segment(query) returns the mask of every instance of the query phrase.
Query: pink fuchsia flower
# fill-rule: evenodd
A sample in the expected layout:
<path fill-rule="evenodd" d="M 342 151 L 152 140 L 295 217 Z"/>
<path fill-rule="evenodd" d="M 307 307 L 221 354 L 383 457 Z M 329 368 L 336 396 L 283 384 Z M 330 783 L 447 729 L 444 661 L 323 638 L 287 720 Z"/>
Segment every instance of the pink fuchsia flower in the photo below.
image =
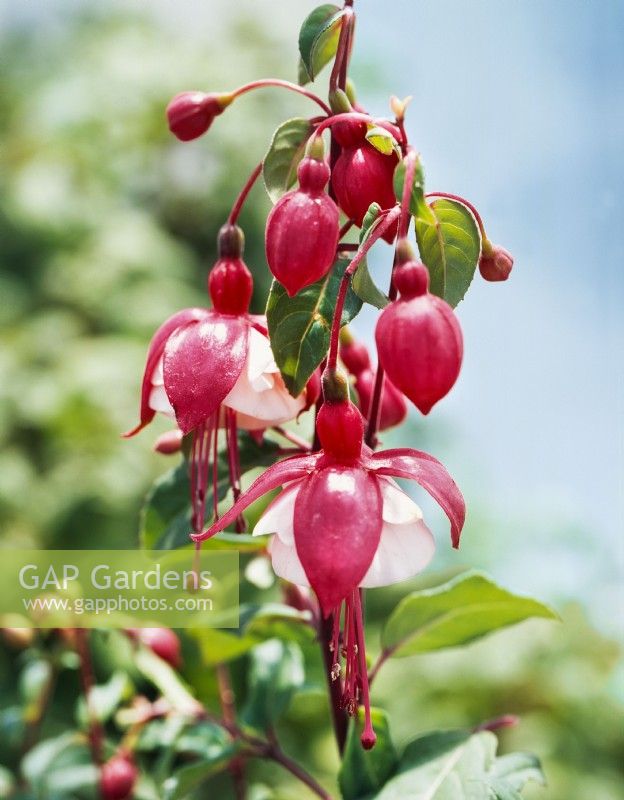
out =
<path fill-rule="evenodd" d="M 150 344 L 142 384 L 139 424 L 124 436 L 133 436 L 153 420 L 157 412 L 174 418 L 182 435 L 193 433 L 193 442 L 190 458 L 190 473 L 195 529 L 200 531 L 204 524 L 206 488 L 209 475 L 216 481 L 213 468 L 217 449 L 219 428 L 225 428 L 231 483 L 236 497 L 239 491 L 238 429 L 260 430 L 294 419 L 306 406 L 306 392 L 295 399 L 288 393 L 272 355 L 264 318 L 249 314 L 248 309 L 253 287 L 252 277 L 241 256 L 243 243 L 242 231 L 235 226 L 225 225 L 219 236 L 219 259 L 209 275 L 209 289 L 214 308 L 189 308 L 172 315 L 157 331 Z"/>
<path fill-rule="evenodd" d="M 278 574 L 314 589 L 324 615 L 333 615 L 335 664 L 331 674 L 336 680 L 340 675 L 340 619 L 344 605 L 343 640 L 346 662 L 343 692 L 344 706 L 353 713 L 361 701 L 365 709 L 365 726 L 361 741 L 365 747 L 373 747 L 375 738 L 371 723 L 359 587 L 383 585 L 407 578 L 424 568 L 433 554 L 433 541 L 419 510 L 389 478 L 400 477 L 416 481 L 435 498 L 450 519 L 453 547 L 458 546 L 465 515 L 465 504 L 460 491 L 441 463 L 428 454 L 405 448 L 374 453 L 363 444 L 363 419 L 356 407 L 348 401 L 331 401 L 325 393 L 326 400 L 317 417 L 317 430 L 322 447 L 318 453 L 292 457 L 269 467 L 217 522 L 205 531 L 191 536 L 196 541 L 201 541 L 226 528 L 256 499 L 280 486 L 285 487 L 257 532 L 274 528 L 276 533 L 271 542 L 271 555 Z"/>

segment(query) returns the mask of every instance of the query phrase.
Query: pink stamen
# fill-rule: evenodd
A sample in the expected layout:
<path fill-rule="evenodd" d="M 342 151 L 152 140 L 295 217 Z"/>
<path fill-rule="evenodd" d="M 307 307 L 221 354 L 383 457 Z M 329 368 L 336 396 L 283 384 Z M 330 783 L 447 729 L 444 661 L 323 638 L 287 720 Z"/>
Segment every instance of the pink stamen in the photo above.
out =
<path fill-rule="evenodd" d="M 354 616 L 358 654 L 359 658 L 359 673 L 361 692 L 361 699 L 364 706 L 365 718 L 365 724 L 361 739 L 362 746 L 367 750 L 372 748 L 376 742 L 376 735 L 373 728 L 371 719 L 369 689 L 367 671 L 361 604 L 359 588 L 353 591 Z"/>

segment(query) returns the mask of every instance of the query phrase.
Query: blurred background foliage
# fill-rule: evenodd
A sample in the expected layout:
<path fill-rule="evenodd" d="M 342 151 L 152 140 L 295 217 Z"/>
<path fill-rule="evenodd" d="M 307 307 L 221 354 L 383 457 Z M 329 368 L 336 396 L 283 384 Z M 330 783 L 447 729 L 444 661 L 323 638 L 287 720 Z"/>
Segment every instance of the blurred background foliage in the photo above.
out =
<path fill-rule="evenodd" d="M 232 87 L 258 75 L 293 76 L 296 51 L 245 5 L 244 13 L 225 16 L 220 35 L 205 42 L 185 39 L 147 15 L 112 9 L 100 14 L 79 10 L 51 15 L 40 25 L 10 25 L 2 35 L 3 70 L 0 76 L 0 318 L 0 526 L 2 547 L 131 547 L 137 544 L 137 520 L 141 501 L 152 479 L 170 465 L 150 450 L 156 427 L 129 444 L 118 436 L 135 422 L 140 377 L 148 338 L 163 319 L 183 306 L 205 303 L 204 278 L 214 254 L 215 235 L 241 182 L 259 159 L 277 121 L 311 111 L 304 100 L 271 92 L 250 96 L 216 124 L 207 139 L 183 146 L 171 140 L 162 113 L 171 94 L 186 88 Z M 527 797 L 561 800 L 614 800 L 621 796 L 621 755 L 624 749 L 618 645 L 592 627 L 582 606 L 567 606 L 562 626 L 534 621 L 461 651 L 395 661 L 384 667 L 376 687 L 376 702 L 390 711 L 395 738 L 400 744 L 424 729 L 470 725 L 503 713 L 519 713 L 522 725 L 502 733 L 502 749 L 528 749 L 542 756 L 550 788 L 528 790 Z M 316 648 L 308 648 L 306 688 L 298 693 L 282 726 L 289 749 L 328 781 L 337 767 Z M 0 651 L 0 762 L 13 768 L 17 762 L 28 678 L 23 672 L 37 650 L 23 652 L 7 643 Z M 488 492 L 481 486 L 470 525 L 479 541 L 469 558 L 497 575 L 497 560 L 509 571 L 499 520 L 487 516 Z M 261 242 L 268 201 L 259 187 L 241 219 L 247 236 L 247 259 L 256 276 L 255 310 L 260 311 L 268 287 Z M 192 639 L 185 637 L 185 677 L 211 706 L 216 700 L 214 680 Z M 44 725 L 46 736 L 60 733 L 71 723 L 74 683 L 62 673 L 56 698 Z M 133 673 L 120 639 L 102 633 L 97 655 L 98 675 L 105 680 L 119 665 Z M 411 585 L 369 593 L 371 651 L 376 649 L 379 623 Z M 274 785 L 274 767 L 261 763 L 252 768 L 259 784 Z M 442 451 L 453 451 L 448 437 L 433 424 L 427 434 Z M 244 693 L 245 660 L 234 669 L 238 693 Z M 214 796 L 229 796 L 226 777 L 213 781 Z M 301 797 L 300 789 L 285 782 L 282 797 Z M 248 600 L 270 597 L 243 585 Z M 364 64 L 361 73 L 372 75 L 374 64 Z"/>

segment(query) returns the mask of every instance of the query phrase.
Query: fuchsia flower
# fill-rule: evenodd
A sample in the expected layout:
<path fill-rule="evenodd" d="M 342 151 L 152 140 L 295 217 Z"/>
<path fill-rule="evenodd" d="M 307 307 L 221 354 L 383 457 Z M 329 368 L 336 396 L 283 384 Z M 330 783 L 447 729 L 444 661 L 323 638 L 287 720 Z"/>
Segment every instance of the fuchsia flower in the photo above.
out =
<path fill-rule="evenodd" d="M 406 579 L 424 568 L 433 555 L 434 543 L 419 509 L 390 478 L 399 477 L 416 481 L 436 499 L 450 520 L 453 547 L 458 546 L 465 515 L 464 500 L 458 488 L 440 462 L 426 453 L 404 448 L 374 453 L 363 444 L 363 419 L 356 407 L 347 400 L 332 400 L 326 391 L 326 400 L 317 417 L 317 430 L 322 447 L 321 452 L 288 458 L 268 468 L 219 520 L 207 530 L 191 536 L 196 541 L 201 541 L 226 528 L 252 502 L 279 486 L 285 487 L 258 524 L 255 533 L 275 533 L 270 546 L 272 561 L 277 573 L 288 580 L 313 587 L 325 616 L 334 614 L 334 677 L 340 674 L 339 628 L 342 608 L 344 603 L 343 644 L 346 660 L 343 701 L 349 711 L 354 712 L 359 701 L 364 704 L 366 719 L 362 742 L 365 747 L 373 747 L 375 737 L 371 723 L 359 587 L 380 586 Z"/>
<path fill-rule="evenodd" d="M 295 418 L 306 406 L 306 391 L 295 399 L 289 394 L 273 357 L 264 318 L 247 313 L 253 287 L 252 277 L 242 258 L 243 235 L 237 226 L 227 225 L 222 228 L 219 238 L 219 259 L 209 275 L 209 289 L 214 309 L 190 308 L 173 315 L 157 331 L 150 343 L 141 391 L 140 422 L 126 437 L 134 435 L 151 422 L 157 412 L 174 417 L 182 435 L 194 432 L 190 462 L 190 474 L 194 529 L 200 531 L 204 524 L 206 489 L 209 476 L 216 482 L 215 472 L 209 468 L 216 460 L 219 428 L 225 428 L 231 481 L 237 497 L 240 483 L 237 429 L 259 431 Z M 212 498 L 216 507 L 216 490 Z"/>

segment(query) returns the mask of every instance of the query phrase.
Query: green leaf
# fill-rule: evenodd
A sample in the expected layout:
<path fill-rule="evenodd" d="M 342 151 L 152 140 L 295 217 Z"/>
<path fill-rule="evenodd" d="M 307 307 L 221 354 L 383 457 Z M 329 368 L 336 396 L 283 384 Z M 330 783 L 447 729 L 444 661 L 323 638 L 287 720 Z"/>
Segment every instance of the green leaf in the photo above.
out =
<path fill-rule="evenodd" d="M 351 285 L 354 292 L 361 300 L 381 310 L 389 304 L 389 298 L 377 287 L 370 274 L 366 260 L 364 258 L 359 265 L 352 279 Z"/>
<path fill-rule="evenodd" d="M 422 163 L 418 157 L 415 168 L 413 187 L 409 203 L 410 209 L 410 213 L 415 216 L 423 206 L 427 209 L 424 195 L 425 189 L 424 173 Z M 405 159 L 397 165 L 394 174 L 393 182 L 395 195 L 398 201 L 402 201 L 403 190 L 406 170 Z"/>
<path fill-rule="evenodd" d="M 258 639 L 251 636 L 245 636 L 214 629 L 204 628 L 200 629 L 191 629 L 191 633 L 196 639 L 199 645 L 203 663 L 211 666 L 237 659 L 246 653 L 258 644 Z"/>
<path fill-rule="evenodd" d="M 168 550 L 190 545 L 189 534 L 191 527 L 190 488 L 188 474 L 188 462 L 184 460 L 155 481 L 148 494 L 141 513 L 139 533 L 142 547 L 147 549 Z M 277 444 L 266 439 L 260 445 L 246 433 L 239 436 L 239 457 L 242 474 L 257 466 L 269 466 L 275 459 L 278 448 Z M 220 451 L 218 458 L 217 500 L 224 498 L 230 486 L 229 470 L 225 451 Z M 210 509 L 213 503 L 212 481 L 209 481 L 206 499 L 206 507 Z M 228 537 L 220 536 L 216 542 L 210 541 L 205 544 L 218 548 L 220 542 L 229 542 Z M 251 542 L 242 540 L 238 543 L 248 549 Z"/>
<path fill-rule="evenodd" d="M 371 233 L 378 219 L 381 212 L 381 207 L 377 202 L 373 202 L 369 207 L 364 217 L 360 231 L 359 240 L 360 246 L 366 240 Z"/>
<path fill-rule="evenodd" d="M 247 623 L 244 628 L 244 635 L 253 637 L 258 641 L 263 641 L 274 638 L 284 641 L 292 641 L 303 645 L 313 641 L 317 635 L 311 623 L 311 612 L 301 611 L 289 606 L 276 603 L 267 603 L 260 607 Z"/>
<path fill-rule="evenodd" d="M 91 757 L 85 736 L 71 731 L 54 738 L 43 741 L 31 749 L 21 762 L 21 773 L 34 791 L 34 797 L 53 800 L 63 797 L 73 798 L 77 796 L 83 797 L 85 791 L 89 792 L 88 796 L 92 795 L 92 790 L 97 784 L 99 776 L 98 770 L 91 762 Z"/>
<path fill-rule="evenodd" d="M 512 776 L 499 775 L 500 763 L 509 757 L 496 758 L 497 738 L 490 732 L 483 732 L 471 735 L 468 731 L 442 731 L 423 735 L 407 745 L 395 774 L 375 797 L 375 800 L 456 800 L 462 798 L 473 800 L 515 800 L 520 797 L 519 790 L 529 778 L 544 782 L 538 760 L 535 770 L 522 781 Z"/>
<path fill-rule="evenodd" d="M 151 683 L 155 686 L 168 701 L 173 709 L 184 715 L 193 717 L 201 710 L 201 706 L 190 693 L 178 675 L 170 665 L 147 648 L 138 646 L 135 656 L 135 664 L 140 673 Z"/>
<path fill-rule="evenodd" d="M 418 208 L 415 220 L 416 234 L 420 255 L 430 272 L 430 292 L 446 300 L 453 308 L 462 300 L 473 278 L 479 258 L 481 246 L 480 234 L 475 219 L 469 210 L 462 204 L 453 200 L 439 199 L 428 205 L 422 202 Z"/>
<path fill-rule="evenodd" d="M 310 120 L 303 118 L 293 118 L 282 123 L 275 132 L 268 150 L 263 161 L 263 181 L 273 204 L 296 183 L 297 177 L 297 167 L 303 156 L 307 142 L 313 130 Z"/>
<path fill-rule="evenodd" d="M 492 766 L 488 774 L 488 783 L 497 800 L 515 800 L 528 781 L 533 781 L 545 786 L 545 779 L 539 759 L 533 754 L 519 752 L 498 757 Z"/>
<path fill-rule="evenodd" d="M 248 694 L 241 716 L 244 723 L 259 730 L 264 730 L 270 727 L 285 711 L 295 690 L 302 686 L 305 677 L 303 656 L 299 646 L 292 642 L 283 642 L 277 639 L 272 639 L 258 646 L 252 651 L 250 660 Z"/>
<path fill-rule="evenodd" d="M 300 83 L 304 84 L 315 79 L 318 74 L 322 69 L 336 54 L 344 10 L 333 4 L 323 4 L 313 10 L 303 22 L 299 35 L 299 50 L 303 67 L 300 71 Z"/>
<path fill-rule="evenodd" d="M 106 683 L 93 686 L 90 692 L 89 703 L 89 711 L 94 714 L 100 722 L 106 722 L 113 714 L 123 701 L 130 698 L 133 692 L 133 684 L 125 673 L 117 670 Z M 87 726 L 89 719 L 85 698 L 81 695 L 77 709 L 77 718 L 82 726 Z"/>
<path fill-rule="evenodd" d="M 224 769 L 242 747 L 236 742 L 229 742 L 225 745 L 216 743 L 212 748 L 208 747 L 201 760 L 176 770 L 173 775 L 165 780 L 162 787 L 162 795 L 164 800 L 180 800 L 187 797 L 211 776 Z"/>
<path fill-rule="evenodd" d="M 374 748 L 368 751 L 364 750 L 360 741 L 363 725 L 362 718 L 350 719 L 347 741 L 339 774 L 339 784 L 344 800 L 357 800 L 376 794 L 396 770 L 398 763 L 398 757 L 390 736 L 387 714 L 382 709 L 372 708 L 371 715 L 374 729 L 377 736 L 377 741 Z"/>
<path fill-rule="evenodd" d="M 395 153 L 400 156 L 401 152 L 398 143 L 392 134 L 384 128 L 379 126 L 370 126 L 367 130 L 365 137 L 370 144 L 382 154 L 389 156 Z"/>
<path fill-rule="evenodd" d="M 266 310 L 269 333 L 273 352 L 288 390 L 295 398 L 302 392 L 311 375 L 325 357 L 329 347 L 331 324 L 341 278 L 349 262 L 345 260 L 339 260 L 326 277 L 299 292 L 295 297 L 289 298 L 284 288 L 274 279 L 270 292 Z M 362 301 L 349 287 L 340 324 L 345 325 L 355 317 L 362 307 Z"/>
<path fill-rule="evenodd" d="M 385 652 L 396 657 L 403 657 L 467 644 L 492 632 L 532 617 L 539 617 L 557 620 L 558 616 L 551 608 L 531 598 L 515 595 L 498 586 L 487 576 L 477 572 L 469 572 L 433 589 L 414 592 L 403 599 L 391 614 L 382 632 L 382 645 Z"/>

